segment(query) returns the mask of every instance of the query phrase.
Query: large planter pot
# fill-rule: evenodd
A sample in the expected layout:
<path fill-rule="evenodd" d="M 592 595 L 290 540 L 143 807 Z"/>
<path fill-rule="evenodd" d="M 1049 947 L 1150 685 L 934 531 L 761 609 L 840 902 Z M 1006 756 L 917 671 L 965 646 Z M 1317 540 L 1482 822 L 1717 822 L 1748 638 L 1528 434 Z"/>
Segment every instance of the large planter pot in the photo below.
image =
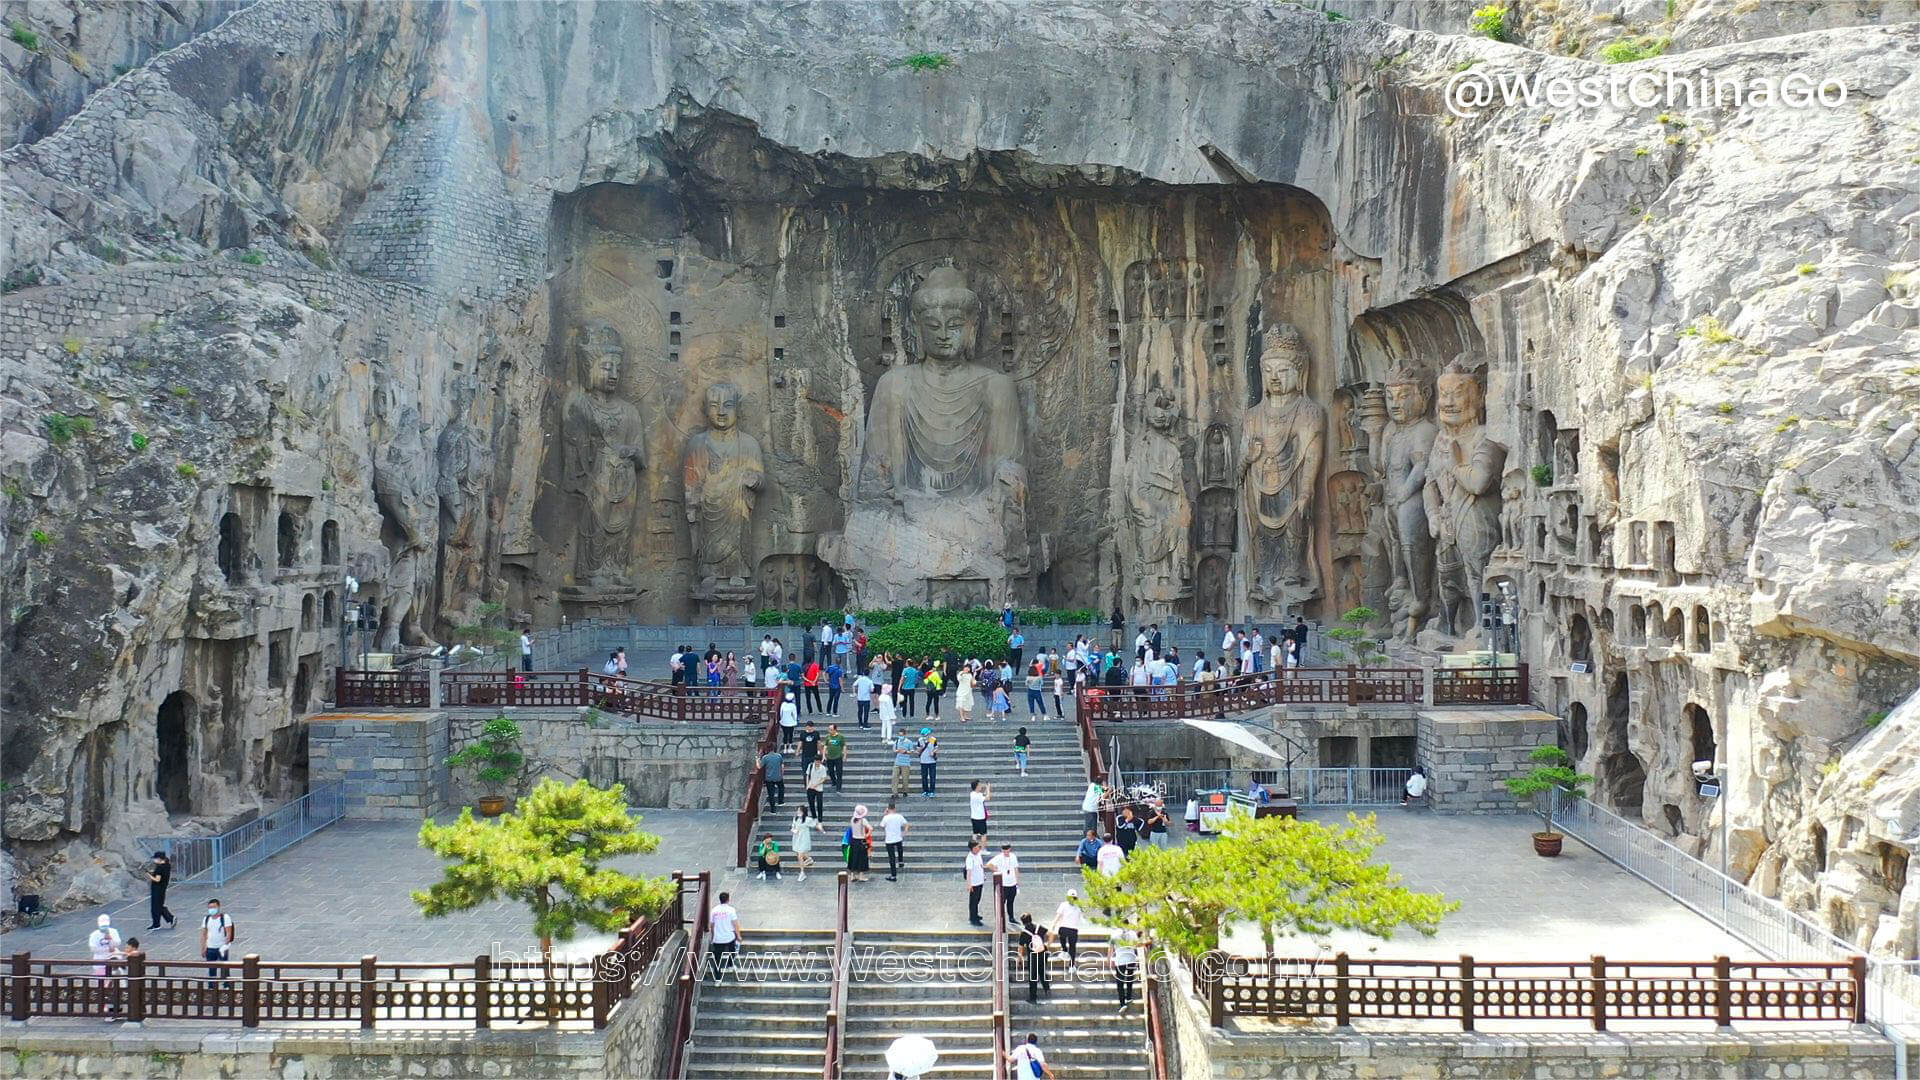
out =
<path fill-rule="evenodd" d="M 1561 854 L 1563 841 L 1563 835 L 1555 832 L 1534 832 L 1532 836 L 1534 851 L 1542 857 L 1554 857 Z"/>
<path fill-rule="evenodd" d="M 505 795 L 483 795 L 477 801 L 477 808 L 483 817 L 497 817 L 506 811 L 508 801 Z"/>

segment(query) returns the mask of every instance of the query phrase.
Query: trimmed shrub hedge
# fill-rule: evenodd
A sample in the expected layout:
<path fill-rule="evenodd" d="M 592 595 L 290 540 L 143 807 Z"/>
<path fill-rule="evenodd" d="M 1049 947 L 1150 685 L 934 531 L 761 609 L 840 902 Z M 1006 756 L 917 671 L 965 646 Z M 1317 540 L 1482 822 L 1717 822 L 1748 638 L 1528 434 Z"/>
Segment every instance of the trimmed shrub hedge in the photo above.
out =
<path fill-rule="evenodd" d="M 963 658 L 999 660 L 1007 653 L 1006 632 L 998 622 L 963 613 L 930 613 L 896 620 L 869 632 L 869 654 L 898 653 L 914 659 L 942 657 L 949 648 Z"/>
<path fill-rule="evenodd" d="M 982 607 L 949 610 L 908 607 L 888 610 L 855 611 L 855 618 L 870 631 L 904 621 L 933 617 L 970 619 L 998 626 L 1001 612 L 997 609 Z M 1106 617 L 1094 609 L 1015 608 L 1016 617 L 1022 626 L 1077 625 L 1104 623 Z M 764 609 L 754 613 L 752 624 L 758 626 L 789 625 L 811 628 L 828 621 L 837 628 L 843 623 L 844 611 L 832 609 L 787 611 Z"/>

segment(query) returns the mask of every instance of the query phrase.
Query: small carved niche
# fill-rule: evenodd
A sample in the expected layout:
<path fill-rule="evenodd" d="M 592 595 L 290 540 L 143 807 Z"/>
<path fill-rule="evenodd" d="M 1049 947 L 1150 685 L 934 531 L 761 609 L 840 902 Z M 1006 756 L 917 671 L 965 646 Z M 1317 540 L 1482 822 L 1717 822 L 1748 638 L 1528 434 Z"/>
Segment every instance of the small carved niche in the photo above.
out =
<path fill-rule="evenodd" d="M 1190 313 L 1207 310 L 1204 269 L 1197 263 L 1184 259 L 1136 261 L 1128 267 L 1123 276 L 1122 311 L 1127 322 L 1151 320 L 1185 320 L 1191 317 Z"/>

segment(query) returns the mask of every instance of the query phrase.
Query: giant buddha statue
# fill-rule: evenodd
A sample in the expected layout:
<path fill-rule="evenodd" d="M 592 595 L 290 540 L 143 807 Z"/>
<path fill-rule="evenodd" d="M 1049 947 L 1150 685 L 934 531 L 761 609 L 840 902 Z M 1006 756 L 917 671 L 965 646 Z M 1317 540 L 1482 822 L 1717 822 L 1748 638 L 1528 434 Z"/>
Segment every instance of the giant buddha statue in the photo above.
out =
<path fill-rule="evenodd" d="M 973 360 L 981 303 L 961 272 L 946 265 L 932 270 L 910 297 L 909 308 L 918 343 L 916 362 L 888 370 L 877 383 L 868 413 L 852 509 L 844 534 L 822 543 L 827 558 L 853 584 L 861 604 L 917 604 L 979 586 L 995 596 L 1007 596 L 1019 580 L 1043 568 L 1027 533 L 1025 504 L 1027 485 L 1021 415 L 1013 378 Z"/>

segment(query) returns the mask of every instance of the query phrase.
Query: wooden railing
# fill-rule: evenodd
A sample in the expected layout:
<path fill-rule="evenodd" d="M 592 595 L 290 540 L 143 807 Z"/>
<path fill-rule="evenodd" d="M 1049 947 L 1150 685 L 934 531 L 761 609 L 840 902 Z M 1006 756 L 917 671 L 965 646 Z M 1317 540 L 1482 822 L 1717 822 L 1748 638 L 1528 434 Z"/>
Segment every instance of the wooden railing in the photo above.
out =
<path fill-rule="evenodd" d="M 1007 1058 L 1010 1051 L 1009 997 L 1010 961 L 1008 953 L 1008 932 L 1002 884 L 996 874 L 992 893 L 995 910 L 991 949 L 992 966 L 991 1028 L 993 1067 L 993 1080 L 1009 1080 Z"/>
<path fill-rule="evenodd" d="M 826 1022 L 826 1044 L 823 1080 L 838 1080 L 844 1075 L 845 1043 L 845 1019 L 852 961 L 852 946 L 850 934 L 850 877 L 848 871 L 842 870 L 837 875 L 837 911 L 835 935 L 831 953 L 832 979 Z"/>
<path fill-rule="evenodd" d="M 1143 983 L 1147 1025 L 1147 1036 L 1151 1070 L 1151 1080 L 1170 1080 L 1167 1061 L 1165 1023 L 1159 999 L 1161 981 L 1154 955 L 1154 942 L 1141 942 L 1139 953 L 1142 959 L 1144 972 Z"/>
<path fill-rule="evenodd" d="M 593 1015 L 595 1028 L 605 1028 L 610 1013 L 628 998 L 675 933 L 679 932 L 685 920 L 684 891 L 676 874 L 676 890 L 667 907 L 655 917 L 642 916 L 622 931 L 610 948 L 598 958 L 594 988 Z"/>
<path fill-rule="evenodd" d="M 500 707 L 563 708 L 591 707 L 641 718 L 688 722 L 763 723 L 778 713 L 780 691 L 748 686 L 686 686 L 578 671 L 447 671 L 439 673 L 441 708 L 496 708 Z M 434 702 L 430 671 L 415 668 L 384 672 L 336 669 L 335 707 L 397 709 L 431 708 Z"/>
<path fill-rule="evenodd" d="M 737 813 L 736 826 L 736 867 L 746 867 L 754 828 L 758 822 L 766 780 L 762 758 L 777 745 L 780 735 L 778 705 L 769 720 L 755 749 L 741 808 Z"/>
<path fill-rule="evenodd" d="M 1610 1020 L 1704 1020 L 1727 1026 L 1737 1021 L 1866 1023 L 1866 961 L 1859 955 L 1844 963 L 1734 962 L 1723 956 L 1711 962 L 1614 962 L 1597 955 L 1586 962 L 1486 963 L 1464 954 L 1457 962 L 1432 961 L 1352 960 L 1347 954 L 1311 959 L 1230 956 L 1216 951 L 1193 963 L 1194 990 L 1208 1005 L 1211 1025 L 1221 1027 L 1230 1015 L 1270 1018 L 1329 1018 L 1342 1027 L 1363 1019 L 1453 1020 L 1471 1032 L 1479 1020 L 1577 1021 L 1603 1032 Z"/>
<path fill-rule="evenodd" d="M 688 944 L 677 981 L 677 999 L 670 1027 L 669 1050 L 666 1074 L 667 1080 L 681 1080 L 685 1073 L 695 1015 L 695 999 L 704 974 L 706 941 L 712 906 L 711 880 L 709 871 L 702 871 L 691 879 L 677 874 L 683 895 L 690 882 L 695 890 L 695 900 L 691 906 L 687 937 Z"/>
<path fill-rule="evenodd" d="M 338 707 L 363 707 L 393 709 L 426 708 L 430 706 L 431 690 L 427 672 L 411 669 L 392 671 L 362 671 L 336 668 L 334 701 Z"/>
<path fill-rule="evenodd" d="M 1304 668 L 1236 677 L 1212 683 L 1183 683 L 1164 687 L 1102 686 L 1077 691 L 1077 708 L 1081 717 L 1100 722 L 1205 718 L 1285 705 L 1424 705 L 1424 677 L 1421 669 L 1399 668 Z M 1434 705 L 1506 705 L 1527 703 L 1527 666 L 1514 669 L 1439 669 L 1434 672 Z"/>

